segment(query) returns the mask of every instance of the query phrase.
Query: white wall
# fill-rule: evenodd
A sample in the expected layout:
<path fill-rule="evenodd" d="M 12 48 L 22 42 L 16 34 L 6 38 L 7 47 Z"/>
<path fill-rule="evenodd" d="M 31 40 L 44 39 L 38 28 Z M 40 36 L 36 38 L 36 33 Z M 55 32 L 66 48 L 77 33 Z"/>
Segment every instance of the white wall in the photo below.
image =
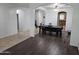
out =
<path fill-rule="evenodd" d="M 72 4 L 73 8 L 73 15 L 72 26 L 72 30 L 70 42 L 70 45 L 75 46 L 77 46 L 79 49 L 79 4 Z"/>
<path fill-rule="evenodd" d="M 19 14 L 19 18 L 20 22 L 19 27 L 20 25 L 20 31 L 25 31 L 29 30 L 30 31 L 30 35 L 33 36 L 34 34 L 34 26 L 35 28 L 34 24 L 35 18 L 34 17 L 35 15 L 33 9 L 29 8 L 22 8 L 21 10 L 20 8 Z"/>
<path fill-rule="evenodd" d="M 73 9 L 71 8 L 66 8 L 64 9 L 59 9 L 59 13 L 60 11 L 64 11 L 67 12 L 66 21 L 66 31 L 70 30 L 68 31 L 72 30 L 72 19 Z"/>
<path fill-rule="evenodd" d="M 30 29 L 30 22 L 29 24 L 30 20 L 30 11 L 27 7 L 26 9 L 19 9 L 19 30 L 21 31 L 25 31 Z"/>
<path fill-rule="evenodd" d="M 46 9 L 46 13 L 44 14 L 46 14 L 45 18 L 46 16 L 45 21 L 45 25 L 48 25 L 49 23 L 53 23 L 51 24 L 57 26 L 57 24 L 58 12 L 63 11 L 67 12 L 66 23 L 66 31 L 69 30 L 71 30 L 72 26 L 72 11 L 73 13 L 72 8 L 63 8 L 58 10 L 60 11 L 54 11 L 53 8 L 49 8 L 51 9 Z"/>
<path fill-rule="evenodd" d="M 44 24 L 44 20 L 43 16 L 45 16 L 45 11 L 43 10 L 38 9 L 40 10 L 36 10 L 35 15 L 35 19 L 37 20 L 37 24 L 39 27 L 40 23 L 42 23 Z"/>
<path fill-rule="evenodd" d="M 35 32 L 35 9 L 30 9 L 30 17 L 29 15 L 30 19 L 30 24 L 29 22 L 30 26 L 30 36 L 34 37 L 36 33 Z"/>
<path fill-rule="evenodd" d="M 8 9 L 9 14 L 8 17 L 9 19 L 6 20 L 5 18 L 6 21 L 4 22 L 8 22 L 4 25 L 6 25 L 6 30 L 7 28 L 6 34 L 6 36 L 8 31 L 8 35 L 12 35 L 17 33 L 17 19 L 16 14 L 16 10 L 12 9 Z M 7 17 L 7 16 L 6 15 L 6 17 Z"/>
<path fill-rule="evenodd" d="M 4 6 L 0 6 L 0 38 L 14 34 L 17 32 L 16 27 L 17 29 L 16 24 L 16 20 L 15 11 L 10 9 L 10 8 Z"/>
<path fill-rule="evenodd" d="M 54 9 L 52 8 L 45 8 L 47 9 L 43 8 L 46 10 L 43 10 L 43 12 L 40 10 L 37 12 L 36 17 L 38 18 L 35 18 L 39 21 L 37 22 L 39 26 L 39 22 L 40 24 L 42 20 L 44 20 L 45 25 L 49 25 L 47 24 L 52 23 L 52 25 L 53 25 L 57 26 L 58 14 L 58 12 L 64 11 L 67 12 L 66 23 L 66 31 L 67 31 L 72 29 L 72 12 L 73 12 L 72 8 L 63 8 L 58 10 L 60 11 L 54 11 Z M 43 19 L 43 15 L 44 13 L 45 15 L 44 14 L 45 18 L 46 19 Z"/>
<path fill-rule="evenodd" d="M 30 35 L 33 36 L 34 36 L 34 26 L 35 28 L 34 23 L 35 17 L 34 19 L 35 14 L 34 16 L 34 10 L 28 7 L 29 8 L 25 7 L 27 8 L 23 7 L 20 7 L 16 6 L 18 7 L 14 6 L 13 7 L 11 6 L 12 7 L 4 6 L 0 6 L 0 38 L 4 37 L 18 33 L 17 32 L 17 20 L 16 11 L 17 9 L 21 9 L 20 14 L 21 25 L 20 23 L 21 27 L 21 31 L 25 31 L 29 30 L 30 31 Z"/>
<path fill-rule="evenodd" d="M 46 9 L 45 15 L 46 13 L 45 18 L 45 25 L 49 25 L 47 24 L 52 23 L 52 25 L 57 25 L 57 12 L 53 11 L 52 7 L 51 9 Z"/>

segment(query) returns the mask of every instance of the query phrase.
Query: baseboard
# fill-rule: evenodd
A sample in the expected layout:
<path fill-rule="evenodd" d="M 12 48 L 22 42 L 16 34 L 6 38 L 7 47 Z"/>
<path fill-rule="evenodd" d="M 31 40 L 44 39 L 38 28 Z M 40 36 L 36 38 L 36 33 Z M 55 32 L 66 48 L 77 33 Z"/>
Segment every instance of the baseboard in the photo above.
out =
<path fill-rule="evenodd" d="M 35 37 L 35 35 L 30 35 L 30 37 Z"/>
<path fill-rule="evenodd" d="M 0 52 L 3 52 L 5 50 L 31 37 L 35 37 L 33 35 L 31 36 L 29 35 L 29 33 L 27 33 L 28 35 L 25 35 L 26 30 L 24 33 L 14 33 L 14 34 L 7 35 L 7 36 L 2 38 L 3 39 L 5 40 L 6 38 L 10 37 L 10 38 L 12 38 L 12 36 L 15 36 L 15 37 L 18 38 L 16 37 L 16 34 L 21 34 L 26 36 L 23 36 L 23 38 L 20 38 L 20 40 L 6 41 L 9 42 L 7 45 L 4 46 L 3 44 L 3 48 L 0 48 Z M 10 43 L 10 42 L 12 42 Z M 19 35 L 20 36 L 20 35 Z M 11 36 L 11 37 L 10 36 Z M 15 42 L 16 41 L 16 42 Z"/>
<path fill-rule="evenodd" d="M 4 38 L 15 35 L 16 34 L 17 34 L 17 32 L 15 33 L 8 34 L 1 37 L 0 38 L 0 39 Z"/>
<path fill-rule="evenodd" d="M 0 37 L 0 39 L 4 38 L 15 35 L 20 33 L 22 32 L 14 32 L 16 33 L 11 33 Z M 26 31 L 23 31 L 24 33 L 27 32 L 28 34 L 29 30 Z"/>

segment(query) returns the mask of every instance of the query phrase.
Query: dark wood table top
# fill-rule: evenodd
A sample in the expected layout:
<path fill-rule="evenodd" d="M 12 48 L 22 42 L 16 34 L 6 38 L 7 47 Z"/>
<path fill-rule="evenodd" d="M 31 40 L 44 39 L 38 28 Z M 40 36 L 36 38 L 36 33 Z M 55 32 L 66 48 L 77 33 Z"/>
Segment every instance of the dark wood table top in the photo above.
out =
<path fill-rule="evenodd" d="M 41 26 L 38 27 L 45 27 L 56 28 L 63 29 L 63 27 L 57 26 L 52 26 L 54 25 L 50 26 L 48 25 L 45 25 Z"/>

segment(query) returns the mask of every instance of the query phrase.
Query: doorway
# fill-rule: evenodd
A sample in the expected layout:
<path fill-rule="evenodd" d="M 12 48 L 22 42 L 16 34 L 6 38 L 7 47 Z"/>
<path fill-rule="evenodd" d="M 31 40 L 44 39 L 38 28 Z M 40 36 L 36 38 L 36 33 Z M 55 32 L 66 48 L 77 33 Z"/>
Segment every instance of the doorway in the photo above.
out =
<path fill-rule="evenodd" d="M 17 22 L 17 32 L 20 32 L 20 13 L 19 15 L 20 11 L 21 10 L 16 10 L 16 14 Z"/>
<path fill-rule="evenodd" d="M 19 33 L 19 14 L 16 14 L 17 18 L 17 30 Z"/>
<path fill-rule="evenodd" d="M 65 31 L 66 23 L 66 19 L 67 13 L 63 11 L 59 12 L 58 13 L 58 24 L 57 22 L 58 26 L 63 27 L 64 32 Z"/>
<path fill-rule="evenodd" d="M 39 33 L 39 27 L 40 25 L 44 25 L 45 23 L 45 11 L 40 9 L 36 9 L 35 12 L 35 32 L 36 34 Z"/>

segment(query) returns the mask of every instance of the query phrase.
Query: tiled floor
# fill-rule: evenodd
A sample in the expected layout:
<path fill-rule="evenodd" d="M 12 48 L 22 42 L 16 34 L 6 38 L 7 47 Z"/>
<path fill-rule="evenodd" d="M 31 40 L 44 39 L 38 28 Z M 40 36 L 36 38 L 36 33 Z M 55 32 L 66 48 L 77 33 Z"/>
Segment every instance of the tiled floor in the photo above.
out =
<path fill-rule="evenodd" d="M 24 41 L 8 49 L 4 51 L 5 52 L 1 54 L 8 55 L 6 54 L 13 55 L 77 55 L 78 53 L 78 49 L 76 47 L 70 46 L 69 47 L 69 42 L 70 36 L 67 35 L 67 33 L 63 33 L 63 36 L 61 37 L 56 37 L 55 35 L 51 35 L 45 34 L 47 35 L 40 35 L 42 34 L 37 35 L 33 38 L 29 38 L 28 40 L 24 40 Z"/>
<path fill-rule="evenodd" d="M 29 39 L 29 32 L 27 31 L 25 32 L 21 32 L 11 36 L 3 38 L 0 39 L 0 53 L 5 50 L 21 42 L 27 39 L 28 37 Z"/>

